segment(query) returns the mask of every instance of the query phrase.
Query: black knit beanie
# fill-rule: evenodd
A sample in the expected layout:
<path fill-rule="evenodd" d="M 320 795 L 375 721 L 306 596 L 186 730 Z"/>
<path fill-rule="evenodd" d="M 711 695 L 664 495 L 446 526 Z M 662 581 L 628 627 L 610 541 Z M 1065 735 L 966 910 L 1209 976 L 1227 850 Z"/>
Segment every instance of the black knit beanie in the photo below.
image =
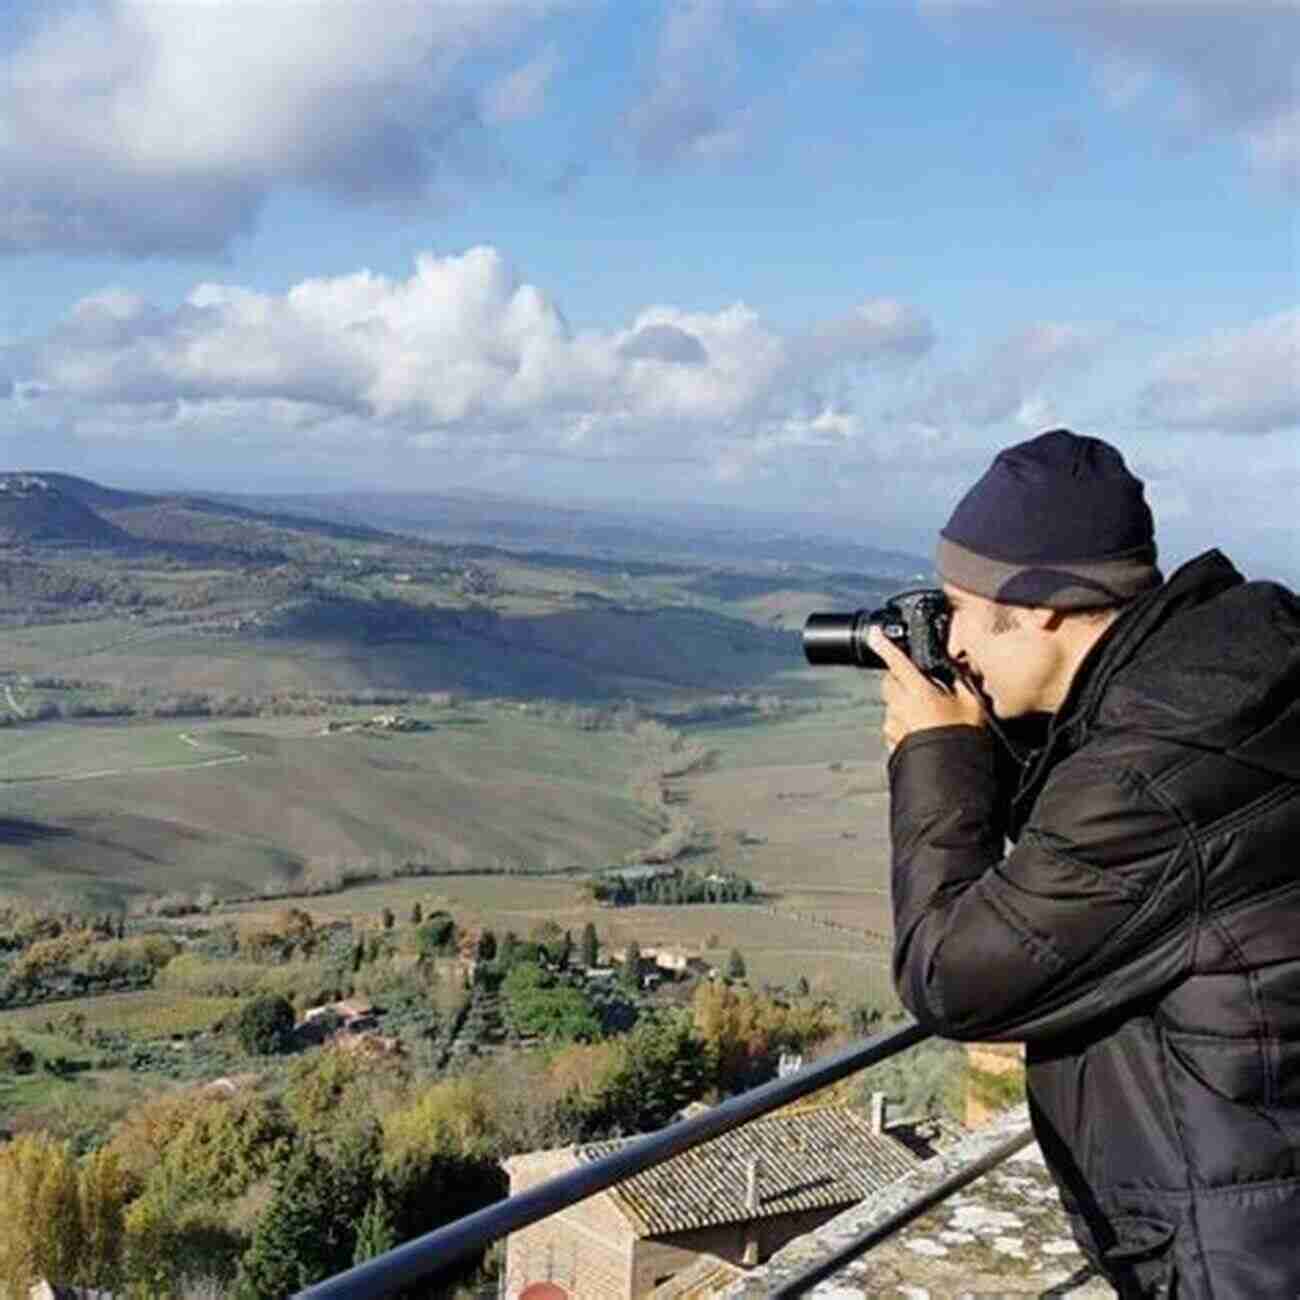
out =
<path fill-rule="evenodd" d="M 1144 498 L 1142 481 L 1129 472 L 1119 451 L 1105 442 L 1057 428 L 1000 452 L 989 469 L 957 505 L 938 542 L 936 568 L 944 581 L 1005 604 L 1071 609 L 1118 605 L 1160 584 L 1152 516 Z"/>

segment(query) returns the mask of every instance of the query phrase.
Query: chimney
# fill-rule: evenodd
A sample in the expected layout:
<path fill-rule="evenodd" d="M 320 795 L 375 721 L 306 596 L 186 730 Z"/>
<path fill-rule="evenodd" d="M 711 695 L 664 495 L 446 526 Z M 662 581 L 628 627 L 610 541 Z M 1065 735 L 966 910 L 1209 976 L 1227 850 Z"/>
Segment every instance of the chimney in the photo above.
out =
<path fill-rule="evenodd" d="M 759 1186 L 762 1173 L 762 1163 L 759 1157 L 751 1157 L 746 1162 L 745 1168 L 746 1178 L 745 1207 L 746 1212 L 750 1214 L 757 1213 L 759 1206 Z"/>
<path fill-rule="evenodd" d="M 886 1107 L 886 1094 L 880 1091 L 876 1091 L 871 1094 L 870 1103 L 870 1120 L 872 1133 L 878 1135 L 883 1133 L 885 1125 Z"/>

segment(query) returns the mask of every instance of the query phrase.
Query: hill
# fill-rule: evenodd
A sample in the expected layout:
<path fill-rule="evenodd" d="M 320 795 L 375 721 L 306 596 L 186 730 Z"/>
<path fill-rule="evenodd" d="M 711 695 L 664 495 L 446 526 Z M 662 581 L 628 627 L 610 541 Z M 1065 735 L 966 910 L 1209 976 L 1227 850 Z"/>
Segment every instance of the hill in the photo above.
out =
<path fill-rule="evenodd" d="M 12 476 L 45 484 L 12 492 L 15 516 L 31 501 L 76 512 L 82 529 L 0 548 L 0 830 L 0 887 L 86 891 L 155 890 L 176 881 L 245 889 L 306 870 L 316 855 L 417 854 L 422 837 L 462 844 L 465 862 L 549 845 L 553 828 L 588 818 L 593 790 L 570 780 L 575 754 L 553 744 L 541 803 L 484 773 L 458 807 L 439 805 L 436 790 L 458 785 L 379 741 L 370 761 L 343 762 L 346 746 L 322 747 L 303 738 L 352 705 L 420 711 L 431 694 L 490 710 L 537 702 L 574 723 L 621 710 L 678 726 L 738 718 L 756 728 L 853 693 L 856 675 L 808 671 L 795 632 L 810 609 L 876 604 L 899 580 L 843 566 L 692 555 L 705 536 L 635 520 L 623 549 L 565 545 L 546 521 L 524 550 L 477 540 L 441 541 L 381 531 L 360 519 L 312 520 L 283 507 L 119 491 L 70 476 Z M 618 857 L 653 835 L 629 832 L 620 812 L 579 838 L 592 854 Z M 238 738 L 213 741 L 243 756 L 236 763 L 204 749 L 203 729 L 238 729 Z M 508 771 L 515 739 L 498 743 L 498 769 Z M 274 726 L 299 727 L 296 740 Z"/>
<path fill-rule="evenodd" d="M 11 546 L 50 544 L 107 547 L 129 544 L 130 538 L 124 531 L 98 514 L 84 501 L 69 493 L 49 478 L 35 475 L 13 473 L 0 476 L 0 545 Z"/>
<path fill-rule="evenodd" d="M 592 733 L 568 724 L 485 705 L 425 710 L 429 730 L 406 733 L 325 733 L 323 719 L 250 720 L 229 724 L 60 724 L 3 734 L 0 752 L 0 894 L 89 899 L 97 907 L 121 905 L 136 897 L 207 888 L 219 895 L 304 887 L 310 875 L 318 885 L 364 863 L 390 870 L 407 860 L 447 867 L 606 865 L 651 842 L 658 824 L 634 797 L 629 778 L 646 756 L 636 738 L 614 731 Z"/>

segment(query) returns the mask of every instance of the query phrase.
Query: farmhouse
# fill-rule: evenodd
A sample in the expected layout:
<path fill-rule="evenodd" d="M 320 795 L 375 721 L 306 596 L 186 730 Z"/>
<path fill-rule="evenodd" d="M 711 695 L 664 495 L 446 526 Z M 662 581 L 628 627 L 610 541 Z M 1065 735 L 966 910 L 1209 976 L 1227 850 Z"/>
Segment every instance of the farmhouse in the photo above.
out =
<path fill-rule="evenodd" d="M 766 1259 L 788 1241 L 816 1229 L 842 1209 L 910 1172 L 930 1153 L 914 1132 L 879 1128 L 845 1106 L 824 1106 L 757 1119 L 508 1237 L 504 1295 L 510 1300 L 521 1300 L 541 1283 L 556 1300 L 636 1300 L 651 1296 L 664 1300 L 700 1286 L 704 1272 L 735 1276 Z M 628 1139 L 520 1154 L 505 1161 L 511 1195 L 619 1150 Z"/>
<path fill-rule="evenodd" d="M 363 1000 L 353 998 L 338 1001 L 309 1008 L 304 1014 L 302 1024 L 309 1027 L 332 1012 L 336 1019 L 338 1028 L 349 1033 L 358 1033 L 376 1028 L 377 1023 L 375 1009 L 371 1004 Z"/>

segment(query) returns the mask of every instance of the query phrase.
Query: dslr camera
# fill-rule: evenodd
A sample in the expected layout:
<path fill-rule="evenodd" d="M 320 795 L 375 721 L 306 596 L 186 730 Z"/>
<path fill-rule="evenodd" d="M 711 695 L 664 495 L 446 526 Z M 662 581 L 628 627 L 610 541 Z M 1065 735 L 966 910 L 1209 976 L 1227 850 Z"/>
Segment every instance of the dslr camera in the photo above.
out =
<path fill-rule="evenodd" d="M 894 595 L 880 609 L 845 612 L 813 612 L 807 619 L 802 632 L 803 649 L 808 662 L 815 666 L 848 666 L 866 669 L 886 669 L 886 663 L 867 645 L 867 635 L 874 625 L 932 680 L 949 690 L 954 686 L 955 673 L 946 649 L 951 613 L 946 596 L 940 589 L 914 589 Z"/>

